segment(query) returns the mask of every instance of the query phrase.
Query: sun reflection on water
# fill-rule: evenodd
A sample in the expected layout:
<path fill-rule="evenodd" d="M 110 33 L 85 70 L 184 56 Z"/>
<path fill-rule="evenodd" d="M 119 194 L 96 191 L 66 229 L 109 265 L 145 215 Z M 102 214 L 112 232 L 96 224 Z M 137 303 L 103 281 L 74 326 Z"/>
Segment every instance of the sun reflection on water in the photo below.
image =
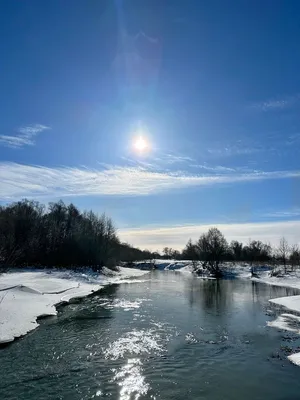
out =
<path fill-rule="evenodd" d="M 135 330 L 128 332 L 122 337 L 118 339 L 114 342 L 109 344 L 108 348 L 104 349 L 104 354 L 106 358 L 110 358 L 115 360 L 119 358 L 123 358 L 125 355 L 129 355 L 149 354 L 163 351 L 163 346 L 159 342 L 161 339 L 160 335 L 153 329 L 147 330 Z"/>
<path fill-rule="evenodd" d="M 114 382 L 117 382 L 120 387 L 120 400 L 138 400 L 141 395 L 145 395 L 148 391 L 151 385 L 145 382 L 145 378 L 143 375 L 142 366 L 142 362 L 137 358 L 134 359 L 128 359 L 126 364 L 116 373 L 113 379 Z"/>

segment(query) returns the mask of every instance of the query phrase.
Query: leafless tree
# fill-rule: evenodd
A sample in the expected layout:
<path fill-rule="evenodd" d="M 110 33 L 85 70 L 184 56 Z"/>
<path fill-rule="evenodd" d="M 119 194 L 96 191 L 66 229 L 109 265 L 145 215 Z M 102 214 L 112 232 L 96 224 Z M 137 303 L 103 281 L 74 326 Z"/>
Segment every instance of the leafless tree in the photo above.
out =
<path fill-rule="evenodd" d="M 278 249 L 278 254 L 281 262 L 283 263 L 284 267 L 284 272 L 286 275 L 287 269 L 287 264 L 288 258 L 290 251 L 290 247 L 285 237 L 281 237 Z"/>
<path fill-rule="evenodd" d="M 220 271 L 219 266 L 222 261 L 224 261 L 228 248 L 228 244 L 225 238 L 221 232 L 216 228 L 210 228 L 208 232 L 202 235 L 201 236 L 198 241 L 197 244 L 199 255 L 200 260 L 204 261 L 205 265 L 207 265 L 213 274 L 217 276 L 220 275 Z"/>
<path fill-rule="evenodd" d="M 289 259 L 292 266 L 292 270 L 294 271 L 295 267 L 300 265 L 300 250 L 298 244 L 294 244 L 296 245 L 291 246 L 290 253 L 290 255 Z"/>

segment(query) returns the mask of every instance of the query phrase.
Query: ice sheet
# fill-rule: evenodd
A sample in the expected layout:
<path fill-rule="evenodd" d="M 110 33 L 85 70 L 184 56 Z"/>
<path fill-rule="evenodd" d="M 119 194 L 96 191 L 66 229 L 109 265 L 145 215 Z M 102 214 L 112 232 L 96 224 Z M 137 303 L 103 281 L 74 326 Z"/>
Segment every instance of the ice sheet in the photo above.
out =
<path fill-rule="evenodd" d="M 107 275 L 95 274 L 91 275 L 69 272 L 63 272 L 54 270 L 30 272 L 6 273 L 0 276 L 0 343 L 7 343 L 12 341 L 16 338 L 22 336 L 38 327 L 37 318 L 44 316 L 52 316 L 57 314 L 55 306 L 61 303 L 68 302 L 73 299 L 87 296 L 102 289 L 105 285 L 129 278 L 142 276 L 147 272 L 134 269 L 124 268 L 120 268 L 120 270 L 109 277 Z"/>

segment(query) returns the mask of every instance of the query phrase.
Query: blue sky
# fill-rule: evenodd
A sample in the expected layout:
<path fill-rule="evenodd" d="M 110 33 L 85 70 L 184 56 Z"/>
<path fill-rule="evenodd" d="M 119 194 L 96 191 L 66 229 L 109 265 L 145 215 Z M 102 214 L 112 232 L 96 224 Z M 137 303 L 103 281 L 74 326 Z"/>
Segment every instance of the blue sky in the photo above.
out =
<path fill-rule="evenodd" d="M 300 5 L 298 1 L 202 1 L 111 0 L 21 1 L 1 2 L 0 25 L 1 40 L 0 91 L 1 120 L 0 125 L 0 201 L 5 203 L 27 197 L 46 202 L 60 198 L 73 202 L 82 209 L 91 208 L 98 212 L 106 211 L 114 219 L 122 239 L 139 246 L 158 250 L 167 245 L 182 248 L 189 237 L 195 238 L 211 225 L 219 225 L 229 239 L 237 238 L 246 242 L 251 236 L 275 243 L 282 234 L 292 242 L 300 241 L 300 176 L 299 155 L 300 133 L 300 30 L 299 19 Z M 139 135 L 147 142 L 147 151 L 137 151 L 134 146 Z"/>

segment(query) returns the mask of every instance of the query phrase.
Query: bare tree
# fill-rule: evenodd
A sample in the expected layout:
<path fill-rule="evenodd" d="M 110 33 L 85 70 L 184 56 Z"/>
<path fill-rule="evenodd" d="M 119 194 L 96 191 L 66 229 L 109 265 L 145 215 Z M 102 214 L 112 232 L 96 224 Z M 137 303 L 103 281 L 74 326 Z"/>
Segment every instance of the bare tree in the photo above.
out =
<path fill-rule="evenodd" d="M 292 270 L 294 271 L 295 267 L 300 265 L 300 250 L 298 244 L 291 246 L 290 252 L 290 256 L 289 259 L 292 266 Z"/>
<path fill-rule="evenodd" d="M 210 228 L 208 232 L 202 235 L 199 239 L 197 245 L 199 253 L 199 258 L 208 266 L 210 270 L 214 275 L 219 276 L 220 272 L 219 266 L 221 262 L 225 260 L 227 249 L 228 251 L 228 244 L 225 238 L 221 232 L 216 228 Z"/>
<path fill-rule="evenodd" d="M 191 239 L 189 239 L 185 247 L 182 252 L 182 258 L 188 260 L 189 260 L 192 262 L 193 270 L 196 271 L 197 271 L 198 264 L 199 258 L 199 250 L 197 244 L 193 243 Z"/>
<path fill-rule="evenodd" d="M 235 240 L 230 243 L 229 251 L 232 257 L 234 262 L 237 262 L 242 260 L 244 247 L 243 244 Z"/>
<path fill-rule="evenodd" d="M 278 254 L 281 262 L 283 263 L 284 267 L 284 272 L 286 275 L 287 269 L 287 264 L 288 258 L 290 251 L 290 247 L 285 237 L 283 237 L 280 239 L 280 243 L 278 249 Z"/>
<path fill-rule="evenodd" d="M 170 258 L 170 253 L 171 249 L 168 247 L 164 247 L 163 250 L 163 256 L 166 258 Z"/>

